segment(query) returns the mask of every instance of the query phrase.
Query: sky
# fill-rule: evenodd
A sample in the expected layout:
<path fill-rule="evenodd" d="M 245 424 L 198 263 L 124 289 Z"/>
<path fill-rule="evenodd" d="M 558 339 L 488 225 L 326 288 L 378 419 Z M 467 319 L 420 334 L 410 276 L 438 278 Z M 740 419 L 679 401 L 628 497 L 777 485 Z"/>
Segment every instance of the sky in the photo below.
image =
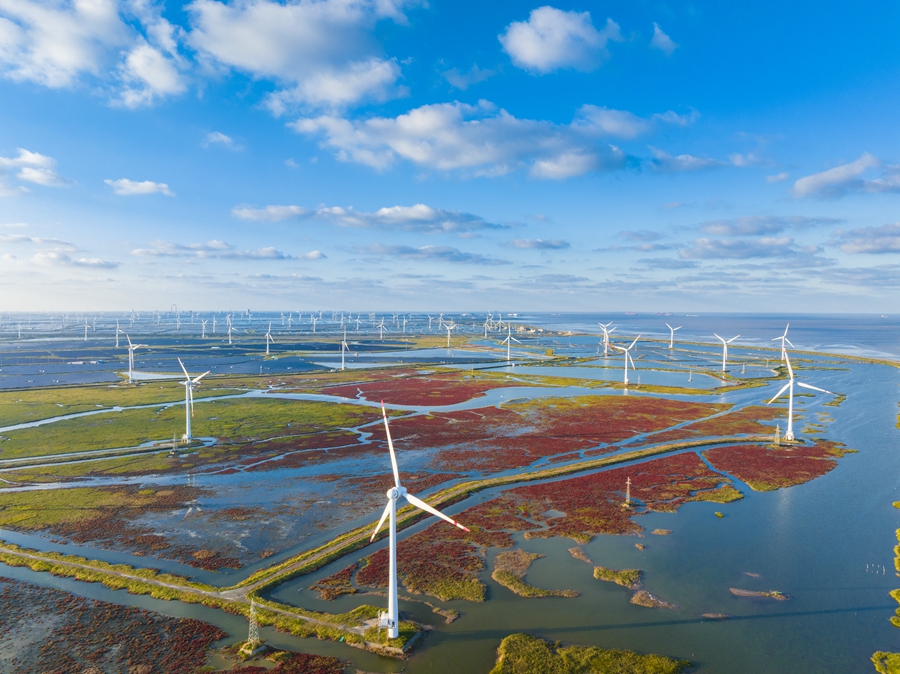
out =
<path fill-rule="evenodd" d="M 147 0 L 0 0 L 0 311 L 71 311 L 181 308 L 199 310 L 606 311 L 900 312 L 900 57 L 896 37 L 900 14 L 897 3 L 753 2 L 473 2 L 469 0 L 203 0 L 157 3 Z"/>

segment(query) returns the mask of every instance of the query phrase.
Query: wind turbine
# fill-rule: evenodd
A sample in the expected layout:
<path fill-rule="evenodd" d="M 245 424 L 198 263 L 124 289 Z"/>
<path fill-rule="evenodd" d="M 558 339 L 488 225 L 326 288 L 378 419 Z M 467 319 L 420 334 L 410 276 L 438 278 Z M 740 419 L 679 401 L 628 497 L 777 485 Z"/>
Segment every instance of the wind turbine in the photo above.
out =
<path fill-rule="evenodd" d="M 450 346 L 451 330 L 458 327 L 454 324 L 444 322 L 444 326 L 447 330 L 447 347 L 449 350 Z"/>
<path fill-rule="evenodd" d="M 387 505 L 370 539 L 372 543 L 385 521 L 389 517 L 389 577 L 388 610 L 379 614 L 380 627 L 386 627 L 388 631 L 388 637 L 392 639 L 398 637 L 399 631 L 399 623 L 397 593 L 396 519 L 397 501 L 402 497 L 410 504 L 419 509 L 442 519 L 469 533 L 469 529 L 407 492 L 406 488 L 401 486 L 396 458 L 385 409 L 382 402 L 383 417 L 390 455 L 395 485 L 387 491 Z"/>
<path fill-rule="evenodd" d="M 624 366 L 624 383 L 626 386 L 629 384 L 627 375 L 629 360 L 631 364 L 632 370 L 636 370 L 633 360 L 630 355 L 630 351 L 635 345 L 640 338 L 640 333 L 636 339 L 626 348 L 613 344 L 612 347 L 623 352 L 625 361 Z"/>
<path fill-rule="evenodd" d="M 320 319 L 313 315 L 311 315 L 312 329 L 313 332 L 316 332 L 316 322 Z"/>
<path fill-rule="evenodd" d="M 232 346 L 232 331 L 236 331 L 235 332 L 239 331 L 238 329 L 234 328 L 232 324 L 229 323 L 227 332 L 228 340 L 228 344 Z"/>
<path fill-rule="evenodd" d="M 183 442 L 190 444 L 192 438 L 191 433 L 191 421 L 193 414 L 193 392 L 194 388 L 204 376 L 210 373 L 210 370 L 192 379 L 188 373 L 182 361 L 178 357 L 178 361 L 184 371 L 186 378 L 184 383 L 185 389 L 185 395 L 186 431 L 182 439 Z"/>
<path fill-rule="evenodd" d="M 134 359 L 134 352 L 137 348 L 146 347 L 149 345 L 141 344 L 133 345 L 128 334 L 123 332 L 125 334 L 128 341 L 128 352 L 129 372 L 128 379 L 129 383 L 133 383 Z"/>
<path fill-rule="evenodd" d="M 604 334 L 603 338 L 604 352 L 604 356 L 608 358 L 608 351 L 610 346 L 609 335 L 610 333 L 614 332 L 616 328 L 608 328 L 613 323 L 603 324 L 598 322 Z"/>
<path fill-rule="evenodd" d="M 202 327 L 202 331 L 201 338 L 206 338 L 205 330 L 208 322 L 207 320 L 201 320 Z"/>
<path fill-rule="evenodd" d="M 789 382 L 766 404 L 769 405 L 782 395 L 786 390 L 789 391 L 789 397 L 788 420 L 787 430 L 784 436 L 785 441 L 794 441 L 792 421 L 793 421 L 793 405 L 795 377 L 790 362 L 788 354 L 785 352 L 784 357 L 787 364 L 789 375 Z M 805 388 L 812 390 L 835 395 L 833 392 L 806 384 L 801 382 L 796 382 L 796 385 Z"/>
<path fill-rule="evenodd" d="M 722 371 L 725 372 L 726 370 L 727 354 L 728 352 L 727 345 L 736 339 L 741 336 L 738 335 L 728 340 L 727 341 L 715 333 L 714 334 L 723 344 L 723 352 Z"/>
<path fill-rule="evenodd" d="M 511 360 L 510 350 L 511 346 L 511 342 L 515 341 L 517 343 L 521 344 L 521 342 L 515 338 L 511 337 L 511 326 L 507 323 L 508 331 L 508 335 L 506 339 L 501 342 L 507 344 L 507 362 L 509 363 Z"/>
<path fill-rule="evenodd" d="M 385 328 L 384 323 L 384 319 L 382 316 L 382 319 L 380 323 L 377 327 L 380 331 L 380 340 L 383 341 L 383 337 Z"/>
<path fill-rule="evenodd" d="M 119 322 L 117 318 L 116 323 L 116 342 L 115 347 L 119 349 L 119 333 L 121 332 L 119 326 Z"/>
<path fill-rule="evenodd" d="M 770 341 L 776 341 L 781 340 L 781 360 L 783 363 L 787 355 L 785 344 L 786 343 L 794 347 L 794 346 L 787 337 L 789 322 L 786 327 L 783 335 L 775 338 Z"/>
<path fill-rule="evenodd" d="M 216 332 L 216 324 L 217 320 L 215 314 L 213 317 L 212 333 L 215 334 Z"/>
<path fill-rule="evenodd" d="M 341 345 L 341 370 L 343 371 L 345 368 L 345 355 L 344 357 L 345 352 L 350 353 L 349 347 L 346 341 L 346 327 L 344 327 L 344 334 L 343 339 Z"/>
<path fill-rule="evenodd" d="M 275 342 L 274 338 L 271 335 L 271 322 L 269 322 L 269 327 L 267 332 L 265 336 L 266 340 L 266 355 L 269 355 L 269 348 L 270 342 L 273 343 Z"/>
<path fill-rule="evenodd" d="M 683 327 L 684 326 L 673 327 L 666 322 L 665 323 L 670 330 L 670 342 L 669 349 L 673 349 L 674 337 L 674 332 Z"/>

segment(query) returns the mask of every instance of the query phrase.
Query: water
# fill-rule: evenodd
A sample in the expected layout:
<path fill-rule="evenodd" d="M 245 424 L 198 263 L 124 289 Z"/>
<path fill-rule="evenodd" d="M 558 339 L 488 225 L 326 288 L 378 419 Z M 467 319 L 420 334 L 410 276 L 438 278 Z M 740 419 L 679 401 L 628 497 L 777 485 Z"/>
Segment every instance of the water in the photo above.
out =
<path fill-rule="evenodd" d="M 896 414 L 900 371 L 886 365 L 853 363 L 849 371 L 818 369 L 812 363 L 797 376 L 817 386 L 847 394 L 841 407 L 822 407 L 828 396 L 801 399 L 808 421 L 815 411 L 826 411 L 834 417 L 825 435 L 860 451 L 842 458 L 834 471 L 805 485 L 759 494 L 738 483 L 746 498 L 731 504 L 688 503 L 675 514 L 651 514 L 635 519 L 647 531 L 645 537 L 599 536 L 583 548 L 595 564 L 617 568 L 641 568 L 646 589 L 678 608 L 649 609 L 629 604 L 630 591 L 592 578 L 590 566 L 568 555 L 569 539 L 516 540 L 523 549 L 547 555 L 533 564 L 527 580 L 538 587 L 579 590 L 579 598 L 523 599 L 490 580 L 492 550 L 481 578 L 489 586 L 489 601 L 481 603 L 427 601 L 461 611 L 461 618 L 450 626 L 423 604 L 401 601 L 401 610 L 436 628 L 406 664 L 359 652 L 341 644 L 297 639 L 265 629 L 263 636 L 277 645 L 346 658 L 357 668 L 373 672 L 484 672 L 491 668 L 500 639 L 519 630 L 562 642 L 653 652 L 690 659 L 705 673 L 871 672 L 869 658 L 875 650 L 898 650 L 899 631 L 887 622 L 898 605 L 886 594 L 900 584 L 893 572 L 893 547 L 900 514 L 890 503 L 899 500 Z M 710 344 L 689 358 L 676 348 L 664 371 L 637 364 L 642 383 L 687 386 L 685 367 L 714 369 L 722 354 L 711 333 L 740 337 L 729 350 L 729 360 L 752 362 L 746 376 L 766 376 L 763 348 L 778 347 L 772 340 L 790 320 L 789 337 L 797 348 L 898 359 L 900 320 L 878 316 L 642 315 L 520 315 L 514 320 L 547 328 L 598 332 L 597 320 L 614 320 L 619 329 L 614 334 L 669 340 L 664 322 L 685 327 L 676 333 L 676 342 L 701 340 Z M 2 573 L 104 599 L 207 620 L 242 638 L 245 622 L 218 611 L 113 592 L 98 586 L 5 567 Z M 595 359 L 570 370 L 618 381 L 622 370 L 596 359 L 597 337 L 533 337 L 513 357 L 519 359 L 546 349 Z M 344 567 L 359 555 L 342 559 L 312 575 L 281 586 L 274 596 L 313 609 L 340 611 L 364 602 L 380 604 L 381 597 L 347 597 L 324 603 L 303 587 Z M 567 394 L 574 389 L 501 389 L 454 408 L 478 407 L 520 396 Z M 207 351 L 189 369 L 242 365 L 252 372 L 261 359 L 233 353 L 226 362 Z M 785 602 L 732 596 L 728 587 L 786 592 L 792 598 Z M 769 388 L 727 392 L 725 402 L 756 403 L 775 392 Z M 663 345 L 638 344 L 636 353 L 660 361 L 666 358 Z M 718 385 L 719 379 L 694 372 L 692 386 L 707 389 Z M 550 368 L 516 365 L 508 373 L 551 375 Z M 373 354 L 381 363 L 411 356 L 407 351 Z M 487 492 L 447 510 L 451 515 L 496 492 Z M 327 535 L 316 533 L 296 547 L 305 548 Z M 703 619 L 702 613 L 729 614 L 726 621 Z M 648 534 L 657 527 L 673 530 L 667 538 Z M 16 379 L 34 378 L 23 365 Z M 438 349 L 427 357 L 437 361 L 447 350 Z M 291 368 L 313 361 L 296 356 Z M 276 492 L 300 487 L 276 483 Z M 230 582 L 257 565 L 228 576 Z M 648 546 L 642 553 L 633 546 L 637 541 Z"/>

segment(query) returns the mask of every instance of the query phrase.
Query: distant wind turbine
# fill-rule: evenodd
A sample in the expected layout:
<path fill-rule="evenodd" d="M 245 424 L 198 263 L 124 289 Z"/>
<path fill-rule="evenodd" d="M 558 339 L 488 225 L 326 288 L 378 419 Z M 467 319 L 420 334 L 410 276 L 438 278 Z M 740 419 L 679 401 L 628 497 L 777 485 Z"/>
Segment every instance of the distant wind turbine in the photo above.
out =
<path fill-rule="evenodd" d="M 343 371 L 345 368 L 345 349 L 348 354 L 350 351 L 349 347 L 346 341 L 346 327 L 344 327 L 344 334 L 343 339 L 341 345 L 341 370 Z"/>
<path fill-rule="evenodd" d="M 793 426 L 793 404 L 794 392 L 793 388 L 795 383 L 798 386 L 812 390 L 835 395 L 833 392 L 806 384 L 801 382 L 795 382 L 794 372 L 791 366 L 788 354 L 785 352 L 784 356 L 787 366 L 789 374 L 789 382 L 766 404 L 769 405 L 782 395 L 785 391 L 789 391 L 788 423 L 786 432 L 784 438 L 785 441 L 794 441 Z"/>
<path fill-rule="evenodd" d="M 511 326 L 507 323 L 508 331 L 508 335 L 506 339 L 501 342 L 507 344 L 507 363 L 511 362 L 511 342 L 515 341 L 517 343 L 521 344 L 521 342 L 515 338 L 512 337 L 511 332 Z"/>
<path fill-rule="evenodd" d="M 451 334 L 451 330 L 456 328 L 457 326 L 454 324 L 444 322 L 444 326 L 447 331 L 447 347 L 449 350 L 450 346 Z"/>
<path fill-rule="evenodd" d="M 609 334 L 615 331 L 616 328 L 608 328 L 613 323 L 603 324 L 598 322 L 603 332 L 604 357 L 608 357 L 609 347 L 610 347 Z"/>
<path fill-rule="evenodd" d="M 193 414 L 193 391 L 195 386 L 199 384 L 200 380 L 211 372 L 208 371 L 192 379 L 180 358 L 177 359 L 184 372 L 186 377 L 184 384 L 185 388 L 185 397 L 186 430 L 182 439 L 184 443 L 190 444 L 192 438 L 191 433 L 191 422 Z"/>
<path fill-rule="evenodd" d="M 770 341 L 781 341 L 781 360 L 783 363 L 787 355 L 785 343 L 789 344 L 793 348 L 794 346 L 787 337 L 789 322 L 786 327 L 783 335 L 775 338 Z"/>
<path fill-rule="evenodd" d="M 388 502 L 382 516 L 370 538 L 372 543 L 385 521 L 389 519 L 389 577 L 388 610 L 379 614 L 379 626 L 387 629 L 389 638 L 393 639 L 399 636 L 399 624 L 397 588 L 396 520 L 397 502 L 402 496 L 408 503 L 425 512 L 438 517 L 469 533 L 469 529 L 411 494 L 400 483 L 399 472 L 385 409 L 382 402 L 383 417 L 390 455 L 395 486 L 391 487 L 386 494 Z"/>
<path fill-rule="evenodd" d="M 126 333 L 122 333 L 125 334 L 128 341 L 128 362 L 129 366 L 128 379 L 128 383 L 133 383 L 134 363 L 134 351 L 139 348 L 146 347 L 149 345 L 143 344 L 132 344 L 129 335 Z"/>
<path fill-rule="evenodd" d="M 732 342 L 740 336 L 740 334 L 728 340 L 726 340 L 715 333 L 714 334 L 723 344 L 723 350 L 722 371 L 725 372 L 726 370 L 727 358 L 728 350 L 727 348 L 728 344 Z"/>
<path fill-rule="evenodd" d="M 683 327 L 684 326 L 673 327 L 666 322 L 665 323 L 670 330 L 670 340 L 669 349 L 673 349 L 674 339 L 674 332 Z"/>
<path fill-rule="evenodd" d="M 624 358 L 624 383 L 626 386 L 629 384 L 627 375 L 629 362 L 631 363 L 632 370 L 636 370 L 633 360 L 629 352 L 635 345 L 640 338 L 640 333 L 636 339 L 627 348 L 616 345 L 610 345 L 614 348 L 623 352 Z"/>
<path fill-rule="evenodd" d="M 266 340 L 266 355 L 269 355 L 269 348 L 270 342 L 273 343 L 275 342 L 274 338 L 271 335 L 271 322 L 269 322 L 269 327 L 267 332 L 265 336 Z"/>
<path fill-rule="evenodd" d="M 201 320 L 201 324 L 202 332 L 201 337 L 202 339 L 206 338 L 205 330 L 208 322 L 207 320 Z"/>

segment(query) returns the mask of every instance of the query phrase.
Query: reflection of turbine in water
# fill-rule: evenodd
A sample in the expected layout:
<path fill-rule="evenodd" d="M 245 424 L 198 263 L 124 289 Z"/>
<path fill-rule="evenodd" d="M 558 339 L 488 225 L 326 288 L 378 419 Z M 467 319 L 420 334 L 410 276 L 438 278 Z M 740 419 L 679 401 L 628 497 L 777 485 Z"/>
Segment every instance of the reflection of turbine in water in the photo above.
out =
<path fill-rule="evenodd" d="M 397 501 L 402 497 L 412 505 L 419 509 L 436 516 L 458 527 L 464 531 L 469 532 L 467 528 L 411 494 L 400 484 L 399 472 L 385 409 L 383 401 L 382 408 L 386 435 L 388 443 L 395 485 L 386 492 L 388 503 L 370 539 L 371 543 L 385 522 L 389 517 L 389 577 L 388 610 L 380 614 L 380 627 L 388 628 L 388 638 L 398 638 L 399 630 L 397 591 L 396 521 Z"/>
<path fill-rule="evenodd" d="M 793 426 L 793 403 L 794 393 L 793 389 L 795 382 L 794 373 L 787 353 L 785 353 L 785 359 L 789 374 L 789 382 L 766 404 L 769 405 L 782 395 L 785 391 L 789 391 L 788 402 L 789 400 L 787 429 L 784 438 L 785 441 L 794 441 Z M 801 382 L 796 382 L 796 385 L 805 388 L 812 390 L 835 395 L 833 392 L 806 384 Z"/>

